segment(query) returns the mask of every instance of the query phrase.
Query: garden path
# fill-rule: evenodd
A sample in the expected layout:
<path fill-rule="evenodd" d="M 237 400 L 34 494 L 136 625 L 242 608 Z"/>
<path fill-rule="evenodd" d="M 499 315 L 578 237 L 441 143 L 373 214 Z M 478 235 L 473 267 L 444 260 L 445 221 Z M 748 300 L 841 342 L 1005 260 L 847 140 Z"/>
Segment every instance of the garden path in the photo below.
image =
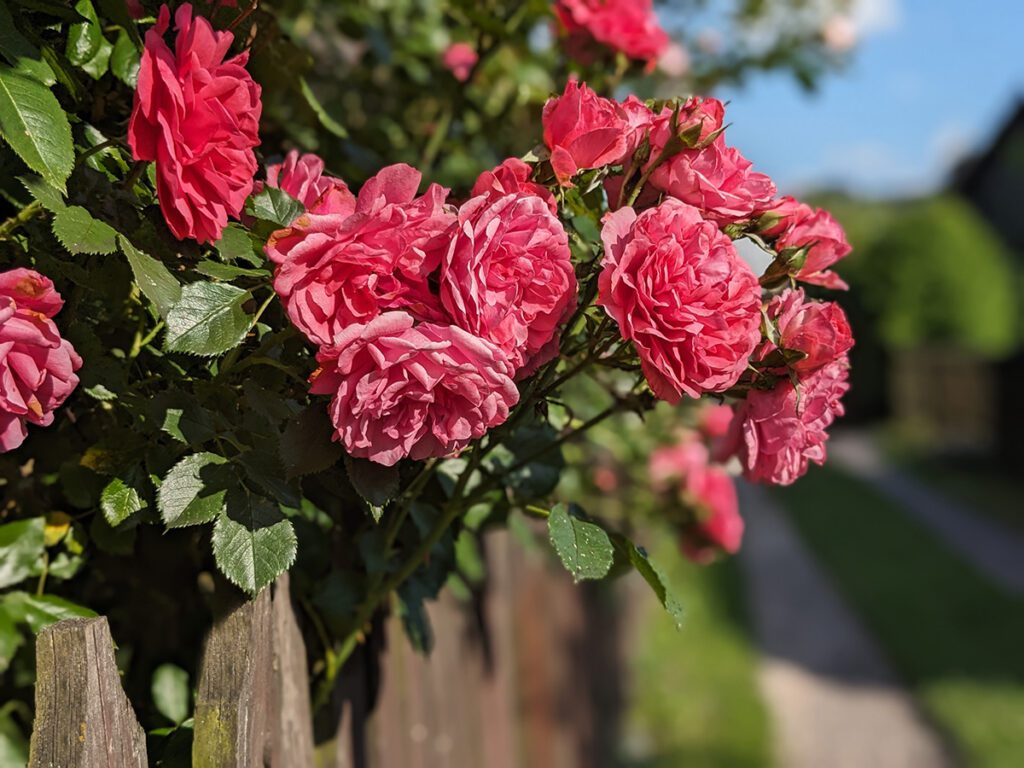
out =
<path fill-rule="evenodd" d="M 782 768 L 946 768 L 950 762 L 938 739 L 918 714 L 908 693 L 899 685 L 874 642 L 845 603 L 765 490 L 744 484 L 740 489 L 747 530 L 740 560 L 744 573 L 754 628 L 762 658 L 758 680 L 773 716 L 776 738 L 777 764 Z"/>
<path fill-rule="evenodd" d="M 848 431 L 835 434 L 829 446 L 829 456 L 836 464 L 857 477 L 870 483 L 880 492 L 900 504 L 912 517 L 932 530 L 954 551 L 999 586 L 1013 594 L 1024 595 L 1024 536 L 1002 524 L 946 497 L 890 464 L 870 434 L 860 431 Z"/>

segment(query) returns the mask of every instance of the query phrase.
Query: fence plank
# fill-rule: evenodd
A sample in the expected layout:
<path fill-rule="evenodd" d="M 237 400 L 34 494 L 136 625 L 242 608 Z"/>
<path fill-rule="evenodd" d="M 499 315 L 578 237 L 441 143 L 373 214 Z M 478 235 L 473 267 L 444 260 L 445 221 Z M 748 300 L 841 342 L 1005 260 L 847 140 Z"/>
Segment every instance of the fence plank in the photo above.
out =
<path fill-rule="evenodd" d="M 63 620 L 41 631 L 36 641 L 37 677 L 35 692 L 36 716 L 31 740 L 29 768 L 144 768 L 148 765 L 144 733 L 122 688 L 113 653 L 113 644 L 107 620 L 100 618 Z"/>
<path fill-rule="evenodd" d="M 313 764 L 313 734 L 305 647 L 291 601 L 288 577 L 286 573 L 251 602 L 234 595 L 219 613 L 207 637 L 200 666 L 195 711 L 195 736 L 193 744 L 193 764 L 198 768 L 307 768 Z"/>

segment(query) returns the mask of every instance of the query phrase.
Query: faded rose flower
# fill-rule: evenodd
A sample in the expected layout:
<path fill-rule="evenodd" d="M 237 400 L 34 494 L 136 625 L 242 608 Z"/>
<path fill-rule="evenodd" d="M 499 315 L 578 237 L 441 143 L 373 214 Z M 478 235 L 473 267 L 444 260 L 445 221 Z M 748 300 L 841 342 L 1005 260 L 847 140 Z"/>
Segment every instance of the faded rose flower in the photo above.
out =
<path fill-rule="evenodd" d="M 781 377 L 770 391 L 753 388 L 737 409 L 730 431 L 731 453 L 738 454 L 746 477 L 753 481 L 782 485 L 789 485 L 806 473 L 810 461 L 823 465 L 826 457 L 827 428 L 844 412 L 841 398 L 848 390 L 848 359 L 844 356 L 799 379 L 799 392 L 790 380 Z"/>
<path fill-rule="evenodd" d="M 512 194 L 497 199 L 486 196 L 470 199 L 459 211 L 457 231 L 442 262 L 440 294 L 443 306 L 457 325 L 493 343 L 505 353 L 516 370 L 526 376 L 557 353 L 557 331 L 560 324 L 575 306 L 577 285 L 566 233 L 543 199 L 537 196 Z"/>
<path fill-rule="evenodd" d="M 660 25 L 653 8 L 652 0 L 556 0 L 555 11 L 559 21 L 569 36 L 571 51 L 580 58 L 589 59 L 587 52 L 588 44 L 591 40 L 612 50 L 620 52 L 633 59 L 650 63 L 656 61 L 669 44 L 669 38 Z"/>
<path fill-rule="evenodd" d="M 68 340 L 62 338 L 53 318 L 63 306 L 63 301 L 48 278 L 32 270 L 19 268 L 0 273 L 0 452 L 10 451 L 20 446 L 27 436 L 27 423 L 48 427 L 53 422 L 55 410 L 62 405 L 79 383 L 75 373 L 83 363 Z"/>
<path fill-rule="evenodd" d="M 466 82 L 480 58 L 472 46 L 464 42 L 457 42 L 450 45 L 444 52 L 442 59 L 443 64 L 459 82 Z"/>
<path fill-rule="evenodd" d="M 486 195 L 492 198 L 501 197 L 510 194 L 527 194 L 537 196 L 544 200 L 553 214 L 557 215 L 558 211 L 556 199 L 549 189 L 543 185 L 529 180 L 533 169 L 531 165 L 518 158 L 509 158 L 493 169 L 480 174 L 471 191 L 471 196 L 476 197 Z"/>
<path fill-rule="evenodd" d="M 624 338 L 635 344 L 645 374 L 655 395 L 674 404 L 685 394 L 696 398 L 705 392 L 722 392 L 736 383 L 760 337 L 760 287 L 751 269 L 737 254 L 731 241 L 692 207 L 675 200 L 669 200 L 638 215 L 631 207 L 606 215 L 602 236 L 605 251 L 597 301 L 617 323 Z"/>
<path fill-rule="evenodd" d="M 355 210 L 355 198 L 343 180 L 324 174 L 325 163 L 318 155 L 311 153 L 300 154 L 297 150 L 291 150 L 282 163 L 268 165 L 266 171 L 266 184 L 271 187 L 279 188 L 301 202 L 308 209 L 312 209 L 328 191 L 335 192 L 331 199 L 335 204 L 330 212 L 349 214 Z M 322 213 L 329 212 L 322 209 L 317 210 Z"/>
<path fill-rule="evenodd" d="M 676 443 L 658 448 L 652 451 L 648 460 L 648 473 L 653 489 L 660 492 L 666 490 L 672 482 L 679 482 L 695 473 L 705 471 L 709 461 L 709 455 L 707 447 L 697 439 L 696 434 L 691 432 L 682 434 Z"/>
<path fill-rule="evenodd" d="M 727 433 L 734 414 L 732 406 L 723 404 L 711 403 L 706 405 L 701 409 L 698 420 L 698 428 L 702 435 L 709 439 L 723 438 Z"/>
<path fill-rule="evenodd" d="M 739 513 L 739 505 L 734 481 L 721 467 L 709 466 L 702 471 L 691 475 L 684 488 L 684 496 L 697 509 L 697 520 L 683 531 L 681 542 L 683 552 L 689 558 L 699 563 L 709 563 L 721 551 L 731 554 L 736 553 L 741 546 L 745 523 Z"/>
<path fill-rule="evenodd" d="M 444 316 L 438 299 L 428 284 L 428 276 L 439 268 L 442 254 L 449 245 L 448 231 L 456 218 L 444 203 L 449 191 L 433 183 L 421 197 L 416 196 L 422 174 L 409 166 L 400 164 L 386 167 L 362 186 L 352 215 L 333 212 L 321 213 L 318 206 L 298 218 L 289 228 L 273 233 L 266 244 L 266 254 L 277 266 L 274 285 L 292 322 L 314 343 L 329 344 L 341 330 L 354 323 L 367 323 L 386 310 L 405 309 L 420 320 L 441 320 Z"/>
<path fill-rule="evenodd" d="M 808 301 L 802 289 L 788 289 L 769 301 L 766 311 L 768 318 L 775 323 L 778 331 L 779 345 L 782 349 L 803 353 L 804 358 L 790 362 L 789 367 L 803 375 L 818 369 L 845 355 L 853 345 L 852 331 L 842 307 L 833 302 Z M 756 356 L 762 360 L 776 349 L 776 345 L 767 340 Z"/>
<path fill-rule="evenodd" d="M 164 41 L 171 17 L 166 5 L 161 8 L 157 24 L 147 32 L 127 138 L 135 159 L 155 161 L 159 204 L 169 229 L 178 239 L 192 238 L 202 243 L 218 240 L 230 217 L 237 218 L 252 188 L 257 163 L 253 148 L 259 144 L 260 88 L 246 71 L 247 51 L 223 61 L 234 37 L 230 32 L 216 32 L 204 17 L 192 18 L 192 6 L 184 3 L 175 13 L 177 34 L 173 53 Z"/>
<path fill-rule="evenodd" d="M 420 323 L 404 312 L 388 312 L 365 324 L 351 324 L 341 331 L 332 344 L 322 347 L 316 356 L 321 367 L 312 375 L 310 393 L 331 395 L 329 413 L 339 440 L 350 455 L 390 466 L 407 457 L 417 460 L 452 455 L 506 420 L 520 395 L 512 379 L 514 370 L 496 346 L 454 326 Z"/>
<path fill-rule="evenodd" d="M 544 142 L 551 152 L 551 164 L 560 184 L 571 187 L 571 179 L 580 171 L 606 166 L 622 161 L 630 149 L 630 140 L 633 133 L 628 115 L 617 102 L 599 96 L 584 84 L 569 80 L 561 96 L 548 99 L 542 115 Z"/>

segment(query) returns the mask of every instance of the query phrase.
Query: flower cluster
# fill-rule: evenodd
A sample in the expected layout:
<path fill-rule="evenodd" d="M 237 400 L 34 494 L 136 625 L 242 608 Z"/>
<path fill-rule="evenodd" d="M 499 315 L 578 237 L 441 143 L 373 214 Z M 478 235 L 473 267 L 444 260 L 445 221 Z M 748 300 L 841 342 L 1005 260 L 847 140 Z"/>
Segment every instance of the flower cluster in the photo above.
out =
<path fill-rule="evenodd" d="M 55 409 L 61 406 L 78 384 L 76 373 L 83 363 L 70 343 L 62 337 L 53 319 L 63 306 L 63 300 L 49 279 L 32 270 L 18 268 L 0 273 L 0 451 L 10 451 L 20 446 L 27 436 L 26 423 L 47 426 L 53 422 Z"/>
<path fill-rule="evenodd" d="M 568 38 L 567 42 L 569 51 L 578 58 L 585 61 L 594 58 L 593 50 L 602 48 L 621 53 L 630 58 L 651 64 L 656 61 L 669 45 L 669 37 L 660 25 L 654 12 L 652 0 L 556 0 L 555 12 L 561 26 Z"/>

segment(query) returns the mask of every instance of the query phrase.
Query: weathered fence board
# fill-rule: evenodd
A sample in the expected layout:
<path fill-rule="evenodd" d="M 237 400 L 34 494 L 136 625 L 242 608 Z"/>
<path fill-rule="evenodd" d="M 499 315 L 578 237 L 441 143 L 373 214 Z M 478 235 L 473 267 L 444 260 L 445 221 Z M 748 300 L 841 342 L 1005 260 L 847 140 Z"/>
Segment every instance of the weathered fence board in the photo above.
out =
<path fill-rule="evenodd" d="M 41 631 L 36 644 L 37 679 L 35 693 L 35 719 L 30 749 L 29 768 L 147 768 L 145 736 L 123 691 L 113 652 L 113 643 L 106 618 L 63 620 Z"/>

